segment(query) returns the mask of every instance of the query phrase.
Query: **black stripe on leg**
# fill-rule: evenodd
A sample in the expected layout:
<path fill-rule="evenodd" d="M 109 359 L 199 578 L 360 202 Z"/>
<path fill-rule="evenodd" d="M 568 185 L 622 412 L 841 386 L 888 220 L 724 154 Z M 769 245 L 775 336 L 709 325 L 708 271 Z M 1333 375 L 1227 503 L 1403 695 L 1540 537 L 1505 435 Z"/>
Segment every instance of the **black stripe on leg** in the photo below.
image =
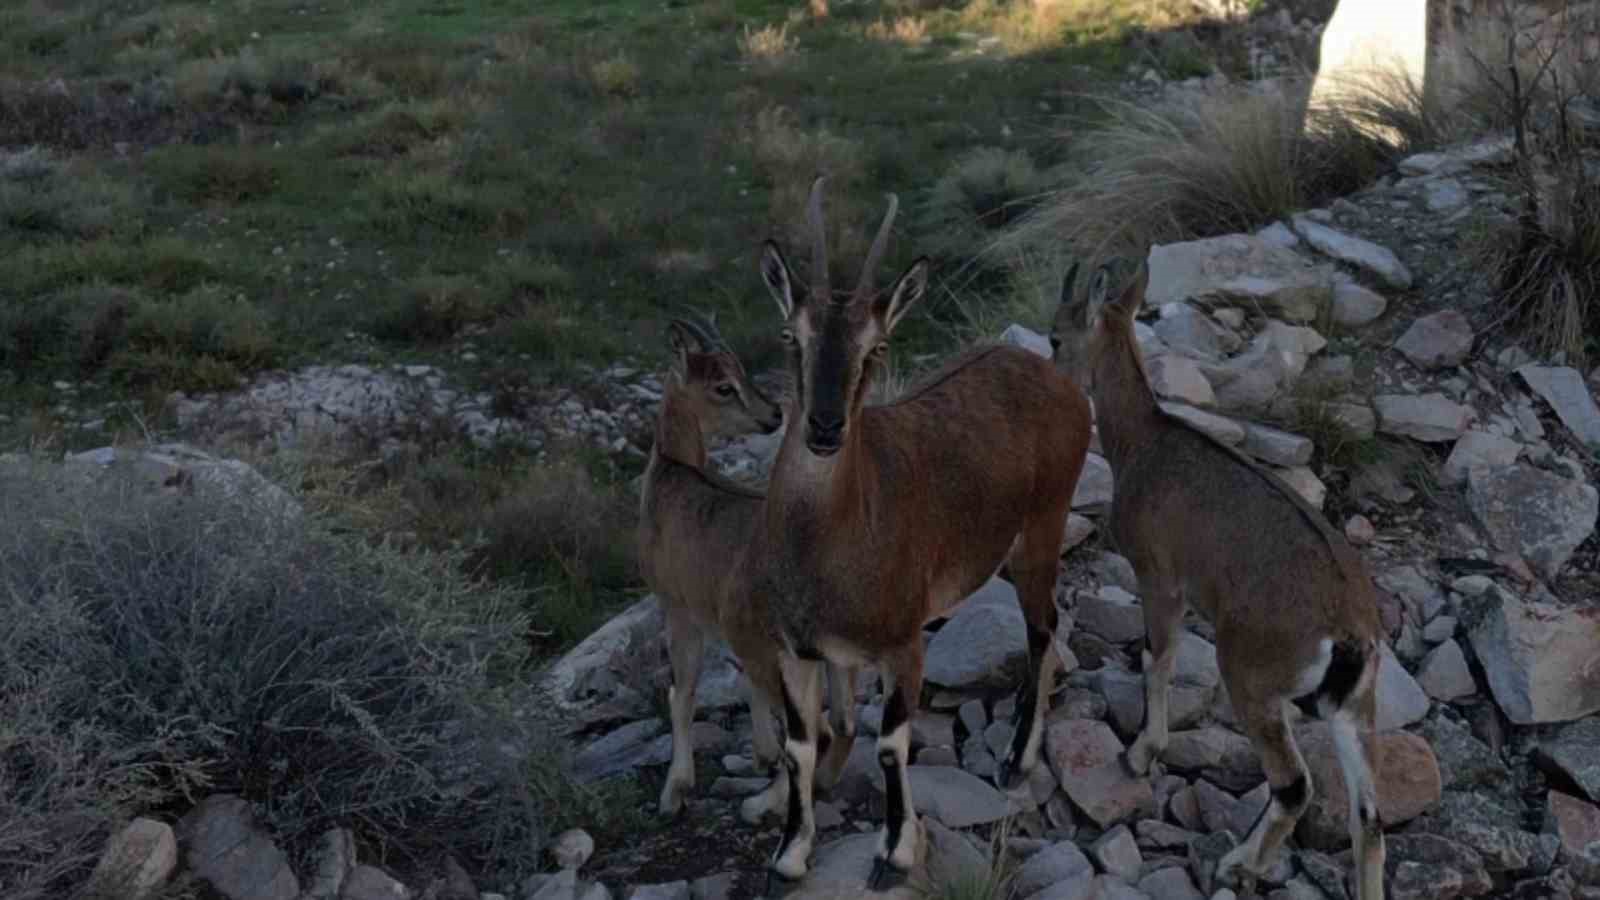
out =
<path fill-rule="evenodd" d="M 879 760 L 885 781 L 887 838 L 885 844 L 886 858 L 892 858 L 901 835 L 902 827 L 907 818 L 906 799 L 902 790 L 900 762 L 893 748 L 879 748 Z M 909 709 L 902 689 L 897 688 L 889 698 L 880 731 L 880 740 L 885 740 L 909 720 Z"/>
<path fill-rule="evenodd" d="M 1009 759 L 1014 764 L 1020 764 L 1032 731 L 1042 676 L 1043 659 L 1049 648 L 1053 633 L 1029 626 L 1028 632 L 1028 668 L 1026 680 L 1019 688 L 1016 707 L 1013 717 L 1013 736 Z"/>
<path fill-rule="evenodd" d="M 803 821 L 799 783 L 799 760 L 785 747 L 783 757 L 789 776 L 788 806 L 784 834 L 773 860 L 779 858 L 796 837 Z M 786 724 L 788 729 L 787 739 L 803 744 L 807 742 L 807 729 L 806 724 L 789 690 L 788 682 L 781 681 L 781 690 L 785 711 Z"/>
<path fill-rule="evenodd" d="M 1298 817 L 1303 811 L 1309 800 L 1309 784 L 1306 776 L 1302 773 L 1291 783 L 1281 788 L 1273 788 L 1271 792 L 1273 800 L 1291 816 Z"/>
<path fill-rule="evenodd" d="M 1367 651 L 1363 641 L 1349 640 L 1333 644 L 1329 664 L 1319 685 L 1309 693 L 1291 699 L 1306 715 L 1320 717 L 1322 708 L 1338 709 L 1343 707 L 1359 683 L 1367 662 Z"/>

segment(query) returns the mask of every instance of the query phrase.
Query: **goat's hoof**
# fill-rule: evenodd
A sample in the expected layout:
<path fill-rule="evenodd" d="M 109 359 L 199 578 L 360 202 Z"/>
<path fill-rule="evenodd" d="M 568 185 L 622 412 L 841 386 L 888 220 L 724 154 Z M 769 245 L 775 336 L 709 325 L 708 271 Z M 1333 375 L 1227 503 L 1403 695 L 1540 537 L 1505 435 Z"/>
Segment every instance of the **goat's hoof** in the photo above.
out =
<path fill-rule="evenodd" d="M 801 878 L 790 878 L 770 867 L 767 871 L 766 883 L 762 896 L 768 900 L 778 900 L 792 892 L 800 882 Z"/>
<path fill-rule="evenodd" d="M 873 868 L 867 883 L 868 889 L 875 892 L 881 892 L 898 886 L 906 880 L 907 873 L 897 868 L 885 858 L 880 857 L 875 859 Z"/>

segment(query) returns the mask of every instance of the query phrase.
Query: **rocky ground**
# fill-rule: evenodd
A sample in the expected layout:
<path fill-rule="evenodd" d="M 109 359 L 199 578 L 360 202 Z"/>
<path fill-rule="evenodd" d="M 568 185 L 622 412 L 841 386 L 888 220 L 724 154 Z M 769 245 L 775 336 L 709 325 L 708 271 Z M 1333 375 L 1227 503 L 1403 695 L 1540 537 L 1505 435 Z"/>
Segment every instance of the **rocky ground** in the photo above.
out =
<path fill-rule="evenodd" d="M 1600 582 L 1597 375 L 1532 357 L 1491 329 L 1490 289 L 1462 252 L 1469 224 L 1512 213 L 1491 174 L 1506 158 L 1504 141 L 1406 159 L 1399 173 L 1359 194 L 1258 231 L 1154 248 L 1148 318 L 1139 328 L 1150 378 L 1171 412 L 1260 461 L 1327 513 L 1363 551 L 1379 588 L 1389 643 L 1379 675 L 1380 796 L 1389 835 L 1388 879 L 1392 898 L 1600 897 Z M 997 750 L 1005 745 L 1024 633 L 1011 586 L 996 578 L 928 633 L 928 690 L 913 729 L 915 801 L 927 820 L 931 853 L 901 897 L 1010 867 L 1017 899 L 1232 897 L 1210 883 L 1215 861 L 1247 831 L 1269 796 L 1255 756 L 1233 723 L 1206 622 L 1190 619 L 1171 700 L 1173 737 L 1157 777 L 1129 778 L 1117 759 L 1144 716 L 1137 651 L 1144 623 L 1132 570 L 1095 532 L 1113 490 L 1107 463 L 1094 454 L 1075 496 L 1058 599 L 1064 616 L 1056 640 L 1067 663 L 1048 710 L 1045 761 L 1023 787 L 1006 793 L 991 786 Z M 557 841 L 557 872 L 519 885 L 476 886 L 457 869 L 412 892 L 373 866 L 357 866 L 346 831 L 329 831 L 318 871 L 296 875 L 233 797 L 211 797 L 171 829 L 142 819 L 112 843 L 107 860 L 144 859 L 137 871 L 173 870 L 182 844 L 188 868 L 229 897 L 476 897 L 483 886 L 522 900 L 757 897 L 778 824 L 753 829 L 737 820 L 736 801 L 763 784 L 748 755 L 750 725 L 737 663 L 717 645 L 699 684 L 699 789 L 683 816 L 625 846 L 600 847 L 579 831 Z M 439 367 L 346 365 L 265 375 L 235 394 L 171 398 L 175 415 L 192 436 L 287 443 L 330 440 L 397 454 L 430 428 L 459 432 L 479 441 L 579 439 L 618 454 L 644 453 L 661 387 L 652 375 L 614 366 L 580 390 L 504 401 L 462 389 Z M 589 783 L 628 774 L 654 785 L 671 753 L 661 706 L 667 672 L 659 611 L 646 597 L 545 671 L 541 680 L 576 752 L 574 777 Z M 860 896 L 883 808 L 874 740 L 882 700 L 870 678 L 858 696 L 861 733 L 841 783 L 818 806 L 822 834 L 813 872 L 795 897 Z M 1319 723 L 1296 724 L 1317 797 L 1278 866 L 1255 894 L 1282 900 L 1348 897 L 1344 804 L 1329 739 Z M 274 491 L 251 473 L 182 445 L 135 452 L 103 449 L 74 457 L 82 465 L 136 464 L 162 487 L 209 476 Z M 714 455 L 729 474 L 759 482 L 776 446 L 776 437 L 734 443 Z M 1046 354 L 1044 338 L 1017 324 L 1002 338 Z M 230 887 L 238 869 L 256 889 Z"/>

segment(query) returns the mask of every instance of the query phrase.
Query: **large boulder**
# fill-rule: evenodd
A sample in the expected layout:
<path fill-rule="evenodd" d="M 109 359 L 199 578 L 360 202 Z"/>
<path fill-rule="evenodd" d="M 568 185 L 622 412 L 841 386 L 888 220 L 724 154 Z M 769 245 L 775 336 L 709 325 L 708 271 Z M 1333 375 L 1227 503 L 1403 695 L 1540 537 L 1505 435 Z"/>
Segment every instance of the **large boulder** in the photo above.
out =
<path fill-rule="evenodd" d="M 1600 410 L 1597 406 L 1593 394 L 1578 371 L 1569 367 L 1549 367 L 1533 365 L 1524 365 L 1516 370 L 1518 375 L 1551 406 L 1561 420 L 1579 440 L 1592 449 L 1600 449 Z"/>
<path fill-rule="evenodd" d="M 1563 477 L 1524 464 L 1500 469 L 1469 471 L 1468 502 L 1474 515 L 1498 548 L 1520 555 L 1543 578 L 1554 579 L 1576 548 L 1593 533 L 1600 510 L 1600 492 L 1585 482 Z"/>
<path fill-rule="evenodd" d="M 957 690 L 989 686 L 996 687 L 1012 685 L 1014 672 L 1027 656 L 1026 628 L 1014 587 L 1002 579 L 993 576 L 984 586 L 967 598 L 934 636 L 927 647 L 925 680 L 940 686 Z"/>
<path fill-rule="evenodd" d="M 1427 740 L 1406 732 L 1387 732 L 1377 737 L 1377 758 L 1374 770 L 1381 819 L 1387 827 L 1402 824 L 1422 814 L 1440 801 L 1442 781 L 1437 760 Z M 1320 849 L 1335 850 L 1349 846 L 1349 802 L 1330 729 L 1324 722 L 1311 722 L 1297 730 L 1297 741 L 1312 775 L 1313 793 L 1311 805 L 1297 826 L 1297 835 L 1309 846 Z"/>
<path fill-rule="evenodd" d="M 264 831 L 256 826 L 249 805 L 242 797 L 221 794 L 209 796 L 179 821 L 176 832 L 188 869 L 229 900 L 296 900 L 300 893 L 300 886 L 287 857 Z"/>
<path fill-rule="evenodd" d="M 1188 300 L 1208 306 L 1237 306 L 1250 311 L 1261 311 L 1292 322 L 1315 322 L 1329 303 L 1335 276 L 1330 268 L 1314 266 L 1294 251 L 1258 237 L 1237 234 L 1151 247 L 1148 259 L 1150 279 L 1146 302 L 1151 307 Z"/>
<path fill-rule="evenodd" d="M 1400 290 L 1410 289 L 1412 282 L 1412 274 L 1391 250 L 1368 241 L 1351 236 L 1318 222 L 1305 215 L 1296 215 L 1291 219 L 1294 230 L 1312 247 L 1328 256 L 1353 265 L 1381 279 L 1388 287 Z"/>
<path fill-rule="evenodd" d="M 1130 776 L 1122 762 L 1123 746 L 1107 724 L 1100 721 L 1073 719 L 1052 724 L 1046 732 L 1046 749 L 1049 763 L 1064 791 L 1074 804 L 1101 828 L 1136 819 L 1141 813 L 1147 815 L 1154 810 L 1154 800 L 1149 779 Z"/>
<path fill-rule="evenodd" d="M 1600 712 L 1600 613 L 1599 609 L 1562 607 L 1552 603 L 1520 599 L 1495 590 L 1490 610 L 1469 636 L 1495 698 L 1504 714 L 1514 723 L 1521 725 L 1569 721 Z"/>

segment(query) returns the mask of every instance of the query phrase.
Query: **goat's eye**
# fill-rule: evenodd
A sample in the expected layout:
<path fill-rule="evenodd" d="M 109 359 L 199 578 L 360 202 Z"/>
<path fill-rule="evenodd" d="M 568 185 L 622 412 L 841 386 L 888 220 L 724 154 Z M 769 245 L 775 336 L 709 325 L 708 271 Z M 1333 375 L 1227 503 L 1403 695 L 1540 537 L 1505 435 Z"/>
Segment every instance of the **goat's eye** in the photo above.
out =
<path fill-rule="evenodd" d="M 1052 350 L 1058 350 L 1062 343 L 1059 337 L 1052 335 L 1049 339 Z"/>
<path fill-rule="evenodd" d="M 871 353 L 877 357 L 881 357 L 887 354 L 889 346 L 886 342 L 880 342 L 872 348 Z"/>
<path fill-rule="evenodd" d="M 736 394 L 736 390 L 734 386 L 725 383 L 717 386 L 715 389 L 716 394 L 723 397 L 731 397 Z"/>
<path fill-rule="evenodd" d="M 781 338 L 785 344 L 791 345 L 795 343 L 795 336 L 792 330 L 786 328 L 781 331 Z"/>

